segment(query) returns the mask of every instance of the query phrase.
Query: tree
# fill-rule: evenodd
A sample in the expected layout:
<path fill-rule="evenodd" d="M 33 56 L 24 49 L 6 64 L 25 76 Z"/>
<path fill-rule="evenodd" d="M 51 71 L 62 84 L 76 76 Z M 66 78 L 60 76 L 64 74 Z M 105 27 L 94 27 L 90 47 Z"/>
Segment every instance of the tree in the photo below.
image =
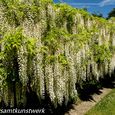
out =
<path fill-rule="evenodd" d="M 83 10 L 88 11 L 86 7 L 84 7 Z"/>
<path fill-rule="evenodd" d="M 103 17 L 103 14 L 98 12 L 98 13 L 95 12 L 91 14 L 94 16 L 97 17 Z"/>
<path fill-rule="evenodd" d="M 115 17 L 115 8 L 113 8 L 108 14 L 107 20 L 108 19 L 112 17 Z"/>

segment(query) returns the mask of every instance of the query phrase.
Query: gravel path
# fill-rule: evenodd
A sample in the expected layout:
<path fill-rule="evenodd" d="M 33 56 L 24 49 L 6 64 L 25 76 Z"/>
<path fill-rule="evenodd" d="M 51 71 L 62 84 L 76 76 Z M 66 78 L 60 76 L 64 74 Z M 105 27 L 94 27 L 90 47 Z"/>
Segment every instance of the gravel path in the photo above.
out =
<path fill-rule="evenodd" d="M 67 115 L 83 115 L 94 106 L 95 106 L 96 103 L 100 101 L 103 97 L 109 93 L 112 89 L 106 88 L 104 88 L 100 90 L 102 93 L 98 95 L 99 94 L 96 94 L 92 95 L 93 100 L 89 101 L 84 101 L 77 105 L 73 104 L 72 106 L 74 107 L 71 109 L 66 113 L 64 114 Z"/>

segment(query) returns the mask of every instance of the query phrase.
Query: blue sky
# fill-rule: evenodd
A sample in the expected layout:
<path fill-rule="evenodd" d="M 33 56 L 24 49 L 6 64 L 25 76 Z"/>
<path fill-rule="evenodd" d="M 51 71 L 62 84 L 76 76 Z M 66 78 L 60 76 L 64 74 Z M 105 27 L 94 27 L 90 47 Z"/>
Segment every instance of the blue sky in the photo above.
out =
<path fill-rule="evenodd" d="M 104 17 L 107 17 L 108 13 L 114 8 L 115 8 L 115 0 L 54 0 L 55 3 L 58 3 L 59 1 L 67 3 L 74 7 L 80 8 L 84 8 L 84 7 L 88 9 L 89 12 L 93 13 L 97 12 L 95 13 L 102 13 Z"/>

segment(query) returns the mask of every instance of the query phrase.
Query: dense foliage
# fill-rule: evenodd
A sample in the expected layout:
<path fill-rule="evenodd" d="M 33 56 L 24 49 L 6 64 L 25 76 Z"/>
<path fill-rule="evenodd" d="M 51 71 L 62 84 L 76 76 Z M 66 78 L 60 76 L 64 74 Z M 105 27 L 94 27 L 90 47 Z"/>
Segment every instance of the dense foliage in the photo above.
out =
<path fill-rule="evenodd" d="M 94 80 L 97 81 L 104 76 L 109 73 L 110 77 L 115 67 L 115 51 L 114 53 L 115 45 L 115 18 L 109 21 L 98 17 L 94 17 L 87 12 L 86 11 L 73 8 L 65 4 L 55 4 L 50 0 L 0 0 L 0 35 L 1 39 L 0 66 L 0 101 L 4 101 L 5 105 L 11 107 L 25 105 L 27 101 L 26 92 L 30 92 L 30 89 L 36 93 L 39 99 L 39 101 L 44 99 L 48 96 L 51 101 L 56 108 L 58 104 L 62 105 L 63 102 L 65 105 L 70 101 L 76 101 L 77 97 L 76 82 L 82 87 L 82 82 Z"/>
<path fill-rule="evenodd" d="M 112 17 L 115 17 L 115 8 L 114 8 L 109 12 L 108 17 L 108 19 Z"/>

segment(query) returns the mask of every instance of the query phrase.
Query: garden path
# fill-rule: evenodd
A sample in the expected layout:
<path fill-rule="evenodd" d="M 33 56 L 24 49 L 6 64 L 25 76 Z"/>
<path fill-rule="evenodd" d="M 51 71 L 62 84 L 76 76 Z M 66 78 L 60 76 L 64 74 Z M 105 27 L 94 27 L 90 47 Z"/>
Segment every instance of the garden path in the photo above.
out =
<path fill-rule="evenodd" d="M 83 101 L 79 104 L 78 105 L 74 104 L 72 104 L 72 109 L 70 109 L 67 113 L 66 111 L 65 115 L 83 115 L 94 106 L 95 106 L 97 102 L 98 102 L 112 90 L 111 88 L 105 88 L 98 90 L 102 93 L 98 94 L 96 94 L 92 95 L 92 99 L 87 101 Z"/>

